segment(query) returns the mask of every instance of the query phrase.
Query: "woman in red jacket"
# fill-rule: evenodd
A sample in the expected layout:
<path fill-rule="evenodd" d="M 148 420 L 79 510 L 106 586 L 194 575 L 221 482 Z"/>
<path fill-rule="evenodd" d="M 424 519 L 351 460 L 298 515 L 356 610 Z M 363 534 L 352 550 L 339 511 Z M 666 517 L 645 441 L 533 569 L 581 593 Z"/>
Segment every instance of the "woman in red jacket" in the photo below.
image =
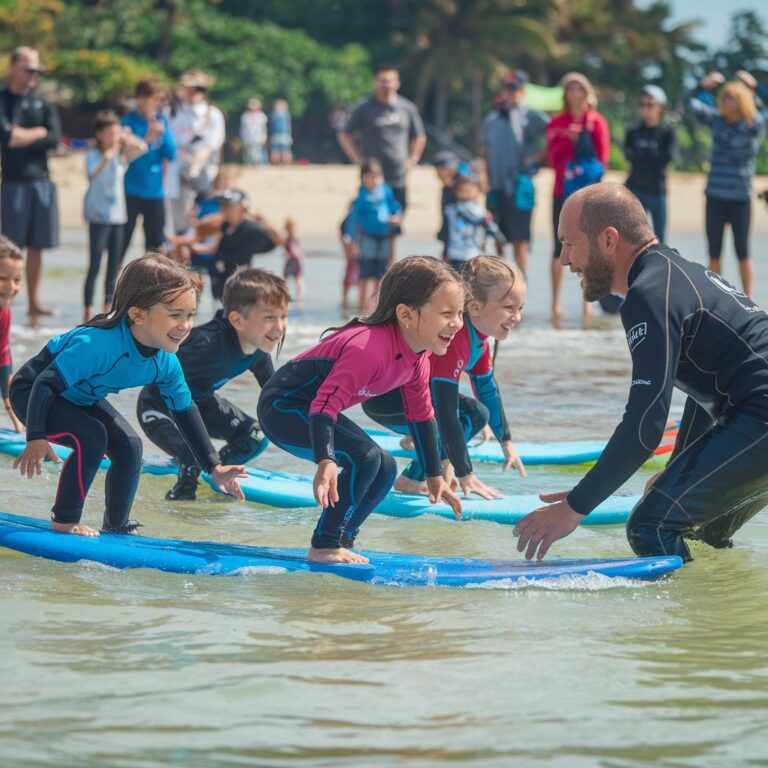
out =
<path fill-rule="evenodd" d="M 555 170 L 555 183 L 553 193 L 552 218 L 554 235 L 554 245 L 552 266 L 552 310 L 553 320 L 557 321 L 562 315 L 560 299 L 563 269 L 559 262 L 561 246 L 557 233 L 560 213 L 565 199 L 564 184 L 567 164 L 575 159 L 581 133 L 587 130 L 597 160 L 605 167 L 608 160 L 610 140 L 608 123 L 604 117 L 596 111 L 597 99 L 593 86 L 585 76 L 577 72 L 569 72 L 561 79 L 564 95 L 564 111 L 553 118 L 546 129 L 548 164 Z M 592 306 L 585 304 L 584 313 L 589 314 Z"/>

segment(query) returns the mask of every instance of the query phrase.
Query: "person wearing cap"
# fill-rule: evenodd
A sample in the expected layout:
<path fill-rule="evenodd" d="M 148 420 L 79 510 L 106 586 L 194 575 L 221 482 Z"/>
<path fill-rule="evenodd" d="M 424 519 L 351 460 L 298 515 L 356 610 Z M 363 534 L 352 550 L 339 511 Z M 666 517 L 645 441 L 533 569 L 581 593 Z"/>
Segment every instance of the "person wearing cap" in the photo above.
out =
<path fill-rule="evenodd" d="M 261 165 L 265 160 L 265 147 L 267 140 L 267 130 L 268 118 L 262 109 L 262 105 L 259 99 L 250 99 L 247 105 L 247 109 L 241 114 L 239 133 L 243 148 L 243 162 L 247 165 Z"/>
<path fill-rule="evenodd" d="M 674 156 L 677 144 L 676 132 L 673 126 L 662 121 L 667 102 L 666 94 L 658 85 L 648 84 L 641 91 L 639 102 L 641 120 L 628 130 L 624 144 L 624 154 L 630 165 L 630 172 L 625 184 L 640 201 L 651 219 L 654 231 L 661 242 L 665 242 L 665 234 L 667 215 L 666 186 L 666 169 Z"/>
<path fill-rule="evenodd" d="M 29 316 L 49 315 L 53 312 L 40 303 L 40 291 L 42 279 L 42 250 L 58 246 L 59 232 L 57 189 L 48 174 L 47 153 L 57 147 L 61 133 L 59 115 L 50 103 L 34 92 L 43 71 L 37 50 L 23 46 L 12 51 L 5 88 L 0 93 L 0 156 L 2 164 L 0 223 L 1 232 L 22 249 L 27 248 L 26 271 Z"/>
<path fill-rule="evenodd" d="M 709 127 L 712 137 L 712 148 L 705 192 L 706 200 L 705 217 L 710 271 L 721 273 L 721 256 L 725 226 L 730 224 L 744 293 L 749 297 L 753 296 L 755 282 L 754 265 L 749 252 L 749 234 L 751 218 L 752 179 L 754 175 L 756 158 L 766 130 L 766 118 L 757 108 L 753 91 L 745 82 L 744 71 L 739 79 L 727 82 L 720 72 L 712 71 L 705 76 L 687 98 L 686 109 L 700 122 Z M 710 97 L 718 88 L 716 106 L 712 106 Z"/>
<path fill-rule="evenodd" d="M 410 101 L 399 95 L 400 80 L 397 68 L 390 64 L 381 64 L 377 69 L 374 84 L 374 93 L 356 106 L 352 112 L 345 129 L 338 134 L 338 140 L 343 150 L 353 163 L 362 166 L 366 159 L 374 158 L 380 162 L 383 168 L 385 181 L 390 187 L 404 212 L 407 206 L 406 179 L 408 170 L 419 162 L 426 145 L 426 135 L 421 117 L 416 106 Z"/>
<path fill-rule="evenodd" d="M 553 117 L 546 130 L 548 163 L 555 173 L 555 182 L 553 190 L 552 219 L 554 249 L 551 269 L 552 285 L 552 318 L 556 323 L 563 315 L 560 302 L 563 272 L 559 259 L 562 247 L 558 235 L 558 226 L 560 215 L 566 196 L 565 188 L 566 168 L 576 161 L 578 148 L 585 142 L 591 144 L 594 158 L 606 168 L 610 147 L 610 135 L 607 120 L 597 110 L 597 95 L 590 81 L 580 72 L 568 72 L 559 82 L 563 90 L 563 111 Z M 591 314 L 591 304 L 584 303 L 584 316 Z"/>
<path fill-rule="evenodd" d="M 248 217 L 247 196 L 241 189 L 223 191 L 217 198 L 221 208 L 222 220 L 220 235 L 211 267 L 211 286 L 214 299 L 221 300 L 224 285 L 228 278 L 240 268 L 250 266 L 252 257 L 257 254 L 268 253 L 279 245 L 285 245 L 281 235 L 260 216 Z"/>
<path fill-rule="evenodd" d="M 531 173 L 535 170 L 535 165 L 544 154 L 536 147 L 543 139 L 549 117 L 524 105 L 525 90 L 529 75 L 522 70 L 514 70 L 506 79 L 493 109 L 485 118 L 482 131 L 483 153 L 486 161 L 488 180 L 487 205 L 503 234 L 512 245 L 515 262 L 525 274 L 528 267 L 528 248 L 531 237 L 530 227 L 534 201 L 532 191 Z M 504 244 L 499 245 L 501 256 Z"/>
<path fill-rule="evenodd" d="M 207 94 L 214 82 L 212 77 L 198 69 L 189 69 L 182 74 L 176 94 L 177 100 L 172 109 L 169 124 L 177 146 L 177 160 L 169 165 L 166 177 L 166 193 L 173 234 L 182 234 L 189 229 L 188 215 L 192 208 L 196 195 L 210 189 L 217 175 L 221 159 L 221 152 L 226 136 L 224 116 L 220 109 L 208 102 Z"/>

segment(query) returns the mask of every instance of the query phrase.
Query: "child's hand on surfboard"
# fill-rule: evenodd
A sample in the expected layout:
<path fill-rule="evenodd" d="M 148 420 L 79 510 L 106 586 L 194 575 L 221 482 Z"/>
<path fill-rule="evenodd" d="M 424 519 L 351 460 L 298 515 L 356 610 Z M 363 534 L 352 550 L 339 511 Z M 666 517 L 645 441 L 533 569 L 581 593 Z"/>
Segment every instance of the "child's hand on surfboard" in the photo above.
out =
<path fill-rule="evenodd" d="M 216 465 L 212 470 L 210 474 L 211 478 L 218 488 L 241 501 L 245 498 L 242 490 L 236 478 L 248 476 L 244 466 L 240 465 Z"/>
<path fill-rule="evenodd" d="M 59 458 L 45 439 L 36 439 L 28 442 L 25 448 L 22 452 L 15 460 L 13 464 L 14 469 L 19 468 L 21 475 L 27 475 L 28 478 L 32 478 L 34 474 L 41 475 L 43 461 L 47 459 L 55 463 L 61 463 Z"/>
<path fill-rule="evenodd" d="M 462 508 L 460 499 L 451 489 L 442 476 L 427 477 L 426 481 L 429 493 L 430 503 L 435 504 L 439 500 L 444 501 L 450 505 L 457 520 L 461 518 Z"/>

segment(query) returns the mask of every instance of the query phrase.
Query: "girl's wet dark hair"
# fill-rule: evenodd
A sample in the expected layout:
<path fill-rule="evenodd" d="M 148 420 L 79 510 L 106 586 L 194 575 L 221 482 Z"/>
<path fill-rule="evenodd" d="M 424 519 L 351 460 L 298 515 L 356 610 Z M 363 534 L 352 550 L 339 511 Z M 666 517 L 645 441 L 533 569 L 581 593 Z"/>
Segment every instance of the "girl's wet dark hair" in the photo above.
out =
<path fill-rule="evenodd" d="M 132 306 L 145 310 L 159 303 L 170 303 L 187 291 L 193 290 L 198 301 L 201 293 L 202 282 L 199 276 L 171 259 L 158 253 L 150 252 L 128 264 L 123 271 L 116 285 L 112 308 L 109 313 L 97 315 L 84 325 L 107 329 L 119 325 Z"/>
<path fill-rule="evenodd" d="M 423 256 L 409 256 L 396 263 L 386 273 L 381 283 L 378 304 L 374 312 L 365 317 L 355 318 L 340 328 L 330 328 L 325 332 L 338 330 L 357 324 L 382 325 L 396 321 L 396 308 L 400 303 L 417 310 L 424 306 L 441 286 L 447 283 L 454 283 L 463 288 L 464 283 L 460 276 L 444 262 L 436 258 Z"/>

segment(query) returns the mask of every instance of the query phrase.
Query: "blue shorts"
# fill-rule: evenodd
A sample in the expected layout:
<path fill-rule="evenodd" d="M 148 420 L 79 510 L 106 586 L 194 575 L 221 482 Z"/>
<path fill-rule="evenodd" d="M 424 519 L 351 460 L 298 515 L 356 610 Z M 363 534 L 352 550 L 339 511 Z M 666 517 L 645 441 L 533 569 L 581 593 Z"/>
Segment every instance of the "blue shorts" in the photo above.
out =
<path fill-rule="evenodd" d="M 391 238 L 387 235 L 380 236 L 363 233 L 360 238 L 359 273 L 359 279 L 382 279 L 386 271 L 391 251 Z"/>
<path fill-rule="evenodd" d="M 57 247 L 59 243 L 59 224 L 56 185 L 47 178 L 25 182 L 3 182 L 0 188 L 1 203 L 0 208 L 0 226 L 4 235 L 21 248 L 45 249 Z"/>

